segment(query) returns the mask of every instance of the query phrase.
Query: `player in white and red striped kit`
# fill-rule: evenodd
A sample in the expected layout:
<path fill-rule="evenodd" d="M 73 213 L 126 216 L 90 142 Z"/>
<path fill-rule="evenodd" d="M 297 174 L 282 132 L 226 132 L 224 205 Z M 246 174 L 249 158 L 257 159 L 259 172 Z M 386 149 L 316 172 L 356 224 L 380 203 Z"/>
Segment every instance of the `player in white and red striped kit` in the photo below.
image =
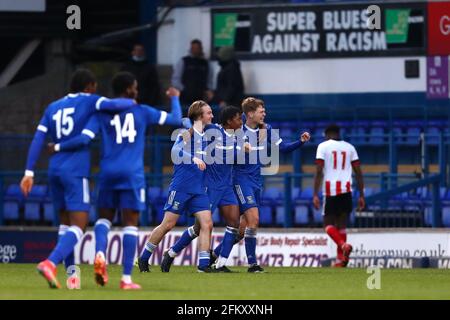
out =
<path fill-rule="evenodd" d="M 313 203 L 315 208 L 319 210 L 321 203 L 318 194 L 323 180 L 323 189 L 324 203 L 323 208 L 324 226 L 327 233 L 337 245 L 337 258 L 334 267 L 346 267 L 348 263 L 350 254 L 352 250 L 352 246 L 347 243 L 346 224 L 353 207 L 352 200 L 352 168 L 355 173 L 358 189 L 360 193 L 358 201 L 358 208 L 364 208 L 365 206 L 363 177 L 357 152 L 354 146 L 340 139 L 340 128 L 336 125 L 330 125 L 325 130 L 326 141 L 320 143 L 317 149 L 316 160 L 316 171 L 314 183 L 314 190 Z"/>

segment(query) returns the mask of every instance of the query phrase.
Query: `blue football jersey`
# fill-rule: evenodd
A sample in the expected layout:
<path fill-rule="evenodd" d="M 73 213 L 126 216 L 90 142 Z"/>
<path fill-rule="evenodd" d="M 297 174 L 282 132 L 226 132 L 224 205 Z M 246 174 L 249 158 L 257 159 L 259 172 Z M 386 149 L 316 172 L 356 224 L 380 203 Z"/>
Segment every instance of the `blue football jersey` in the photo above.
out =
<path fill-rule="evenodd" d="M 243 130 L 245 134 L 244 139 L 251 144 L 253 150 L 249 153 L 245 153 L 243 159 L 238 159 L 238 163 L 233 167 L 233 181 L 239 184 L 245 183 L 255 187 L 261 188 L 262 186 L 261 168 L 270 157 L 271 147 L 272 144 L 279 145 L 282 141 L 278 134 L 272 131 L 272 127 L 267 124 L 267 137 L 260 140 L 261 130 L 258 128 L 254 129 L 250 128 L 246 125 L 244 125 Z"/>
<path fill-rule="evenodd" d="M 209 188 L 221 189 L 232 186 L 232 179 L 233 165 L 235 161 L 235 156 L 237 151 L 241 150 L 240 146 L 237 145 L 236 136 L 233 134 L 227 132 L 224 128 L 219 125 L 214 124 L 205 127 L 208 142 L 207 155 L 210 155 L 210 159 L 207 159 L 207 167 L 205 175 L 205 185 Z"/>
<path fill-rule="evenodd" d="M 206 192 L 205 179 L 204 181 L 205 171 L 200 170 L 195 163 L 193 163 L 192 158 L 194 157 L 205 160 L 206 151 L 205 150 L 208 144 L 205 132 L 201 133 L 194 129 L 194 132 L 187 144 L 179 134 L 172 150 L 172 159 L 174 163 L 173 169 L 174 171 L 171 183 L 170 182 L 169 190 L 173 190 L 185 193 L 194 194 L 203 194 Z"/>
<path fill-rule="evenodd" d="M 148 126 L 154 124 L 164 124 L 167 116 L 167 113 L 145 105 L 138 105 L 125 111 L 115 114 L 103 112 L 95 115 L 91 118 L 82 133 L 94 138 L 97 133 L 101 131 L 102 139 L 102 154 L 100 163 L 99 186 L 104 189 L 129 189 L 142 188 L 145 186 L 144 165 L 144 155 L 146 132 Z"/>
<path fill-rule="evenodd" d="M 100 104 L 106 99 L 94 94 L 80 93 L 70 94 L 50 104 L 45 111 L 37 130 L 41 131 L 50 136 L 52 142 L 59 143 L 66 141 L 80 134 L 91 116 L 95 111 L 100 109 Z M 51 156 L 49 163 L 49 174 L 57 175 L 70 173 L 75 176 L 88 176 L 90 169 L 90 157 L 89 148 L 86 146 L 75 151 L 67 152 L 58 152 Z"/>

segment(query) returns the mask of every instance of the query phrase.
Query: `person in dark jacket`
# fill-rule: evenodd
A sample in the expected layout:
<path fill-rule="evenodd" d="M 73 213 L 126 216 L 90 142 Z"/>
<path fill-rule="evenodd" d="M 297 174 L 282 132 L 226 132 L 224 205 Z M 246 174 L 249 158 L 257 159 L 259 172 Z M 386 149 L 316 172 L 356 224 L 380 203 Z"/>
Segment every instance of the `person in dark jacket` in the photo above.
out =
<path fill-rule="evenodd" d="M 122 67 L 121 71 L 126 71 L 131 73 L 136 77 L 138 84 L 138 95 L 137 100 L 140 104 L 144 104 L 152 106 L 158 106 L 162 104 L 161 87 L 159 81 L 158 73 L 155 65 L 149 63 L 146 57 L 144 46 L 141 44 L 134 44 L 131 54 L 131 59 Z"/>
<path fill-rule="evenodd" d="M 226 105 L 240 106 L 244 95 L 244 86 L 243 79 L 240 67 L 240 62 L 236 59 L 233 47 L 221 47 L 217 54 L 220 67 L 221 67 L 217 77 L 217 84 L 215 94 L 215 102 L 219 104 L 222 107 Z"/>
<path fill-rule="evenodd" d="M 211 100 L 213 95 L 212 90 L 212 86 L 213 72 L 209 62 L 204 56 L 202 44 L 200 40 L 195 39 L 191 41 L 190 54 L 180 59 L 174 67 L 174 71 L 172 77 L 172 86 L 181 91 L 180 101 L 184 105 L 189 105 L 193 102 L 199 100 L 203 100 L 207 102 Z"/>

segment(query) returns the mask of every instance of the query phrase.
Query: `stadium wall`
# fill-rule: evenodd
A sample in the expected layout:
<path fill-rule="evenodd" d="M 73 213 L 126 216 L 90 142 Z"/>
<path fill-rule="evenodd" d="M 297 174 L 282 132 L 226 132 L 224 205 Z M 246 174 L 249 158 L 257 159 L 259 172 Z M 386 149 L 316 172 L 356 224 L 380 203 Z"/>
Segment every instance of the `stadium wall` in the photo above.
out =
<path fill-rule="evenodd" d="M 423 229 L 407 230 L 396 229 L 358 230 L 349 230 L 348 239 L 354 248 L 353 254 L 355 258 L 351 263 L 355 266 L 367 266 L 375 263 L 387 268 L 410 268 L 425 265 L 411 263 L 414 259 L 419 261 L 424 258 L 440 259 L 436 267 L 450 268 L 450 235 L 446 229 L 427 230 Z M 324 260 L 335 257 L 336 248 L 334 244 L 322 230 L 316 229 L 295 229 L 285 230 L 267 229 L 258 233 L 257 239 L 258 243 L 257 253 L 260 264 L 269 266 L 314 267 L 321 266 Z M 44 231 L 19 231 L 15 229 L 8 229 L 0 232 L 0 261 L 4 263 L 34 263 L 46 257 L 55 244 L 57 235 L 56 231 L 51 229 Z M 76 262 L 92 264 L 95 253 L 95 243 L 93 231 L 88 231 L 83 237 L 75 249 Z M 109 235 L 107 259 L 110 264 L 121 263 L 122 255 L 122 233 L 118 230 L 113 230 Z M 164 250 L 168 249 L 182 234 L 181 229 L 171 232 L 164 238 L 151 258 L 151 263 L 157 266 L 161 262 Z M 175 259 L 174 265 L 197 265 L 197 245 L 195 241 Z M 234 247 L 228 262 L 230 266 L 246 265 L 245 247 L 242 240 L 239 245 Z M 138 241 L 138 253 L 142 250 L 146 242 L 147 231 L 140 231 Z M 223 230 L 217 228 L 213 234 L 213 247 L 222 240 Z"/>
<path fill-rule="evenodd" d="M 283 60 L 246 60 L 241 63 L 247 93 L 256 94 L 281 95 L 306 94 L 337 94 L 344 93 L 348 94 L 363 93 L 410 93 L 417 94 L 426 92 L 426 57 L 422 56 L 413 57 L 377 57 L 355 58 L 313 59 Z M 170 13 L 169 19 L 173 19 L 173 23 L 162 25 L 158 33 L 158 64 L 167 65 L 173 65 L 183 56 L 187 54 L 191 40 L 198 37 L 203 43 L 206 56 L 210 56 L 211 27 L 210 8 L 177 8 Z M 419 60 L 419 77 L 410 79 L 405 78 L 405 60 Z M 215 73 L 219 70 L 217 63 L 213 63 Z"/>

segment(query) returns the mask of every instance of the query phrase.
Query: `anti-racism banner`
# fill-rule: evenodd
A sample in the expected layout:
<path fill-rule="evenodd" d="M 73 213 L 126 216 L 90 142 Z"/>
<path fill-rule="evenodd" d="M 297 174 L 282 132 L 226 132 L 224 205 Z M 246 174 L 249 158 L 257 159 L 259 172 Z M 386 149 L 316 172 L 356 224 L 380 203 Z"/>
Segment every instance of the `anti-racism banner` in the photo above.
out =
<path fill-rule="evenodd" d="M 371 4 L 359 4 L 304 6 L 295 5 L 279 7 L 273 7 L 223 8 L 211 10 L 211 42 L 212 52 L 216 52 L 220 47 L 227 46 L 234 47 L 239 59 L 288 59 L 372 56 L 403 56 L 424 55 L 426 51 L 426 21 L 427 15 L 425 3 L 387 3 L 377 4 L 375 10 L 367 10 Z"/>

